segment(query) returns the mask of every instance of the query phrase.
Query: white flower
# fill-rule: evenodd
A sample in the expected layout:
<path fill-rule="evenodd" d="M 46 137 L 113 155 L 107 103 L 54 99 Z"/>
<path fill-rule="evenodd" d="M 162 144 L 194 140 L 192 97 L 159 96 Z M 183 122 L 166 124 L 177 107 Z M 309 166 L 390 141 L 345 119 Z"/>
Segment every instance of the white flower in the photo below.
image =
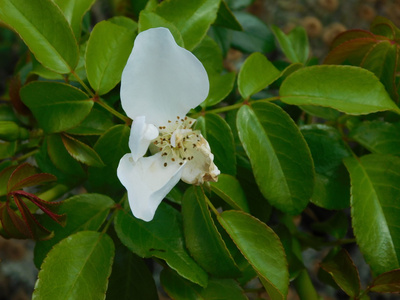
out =
<path fill-rule="evenodd" d="M 165 28 L 153 28 L 140 33 L 135 41 L 134 47 L 123 72 L 121 83 L 121 98 L 122 106 L 129 117 L 133 119 L 129 143 L 131 153 L 124 155 L 120 161 L 117 171 L 118 178 L 127 190 L 130 207 L 135 217 L 148 221 L 152 220 L 159 204 L 180 179 L 189 184 L 201 184 L 205 181 L 216 181 L 220 172 L 213 162 L 214 157 L 210 150 L 209 144 L 198 131 L 191 130 L 195 120 L 186 117 L 187 112 L 201 103 L 208 96 L 209 86 L 207 74 L 201 63 L 192 53 L 178 46 L 169 30 Z M 144 157 L 148 149 L 153 156 Z"/>

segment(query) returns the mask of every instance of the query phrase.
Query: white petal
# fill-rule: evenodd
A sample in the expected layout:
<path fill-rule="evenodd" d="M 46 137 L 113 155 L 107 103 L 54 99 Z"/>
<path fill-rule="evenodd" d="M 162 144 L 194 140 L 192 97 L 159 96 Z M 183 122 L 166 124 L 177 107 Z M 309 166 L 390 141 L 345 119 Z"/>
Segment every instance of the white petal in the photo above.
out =
<path fill-rule="evenodd" d="M 217 181 L 220 173 L 219 169 L 217 167 L 213 162 L 214 156 L 211 152 L 209 145 L 201 134 L 201 140 L 197 143 L 196 148 L 192 149 L 190 154 L 188 153 L 189 156 L 192 155 L 192 159 L 186 162 L 182 173 L 181 180 L 189 184 L 201 185 L 206 181 Z"/>
<path fill-rule="evenodd" d="M 164 167 L 164 160 L 161 156 L 161 152 L 152 156 L 140 158 L 137 162 L 133 161 L 131 154 L 126 154 L 121 159 L 117 171 L 118 178 L 127 190 L 130 207 L 134 216 L 145 221 L 151 221 L 157 208 L 163 199 L 179 180 L 182 172 L 182 166 L 176 163 Z"/>
<path fill-rule="evenodd" d="M 136 161 L 140 158 L 143 157 L 147 150 L 151 141 L 157 137 L 159 133 L 157 129 L 154 125 L 150 124 L 146 124 L 146 118 L 143 116 L 139 116 L 134 119 L 132 123 L 130 136 L 129 139 L 129 147 L 131 151 L 132 158 Z"/>
<path fill-rule="evenodd" d="M 141 32 L 137 37 L 132 52 L 122 74 L 121 85 L 121 99 L 123 108 L 128 116 L 133 119 L 139 116 L 146 116 L 147 122 L 158 126 L 167 124 L 167 120 L 175 120 L 177 116 L 184 117 L 190 109 L 196 107 L 207 97 L 209 89 L 208 76 L 201 62 L 190 52 L 178 46 L 169 30 L 165 28 L 154 28 Z"/>

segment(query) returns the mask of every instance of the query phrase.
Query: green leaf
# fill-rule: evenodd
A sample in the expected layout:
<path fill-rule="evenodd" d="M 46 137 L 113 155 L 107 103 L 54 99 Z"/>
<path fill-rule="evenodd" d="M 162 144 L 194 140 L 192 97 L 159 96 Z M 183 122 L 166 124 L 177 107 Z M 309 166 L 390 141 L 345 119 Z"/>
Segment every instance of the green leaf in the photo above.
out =
<path fill-rule="evenodd" d="M 218 220 L 230 236 L 245 257 L 257 272 L 272 300 L 273 299 L 286 299 L 288 291 L 289 279 L 288 267 L 284 250 L 282 245 L 277 235 L 268 226 L 257 219 L 243 212 L 235 211 L 226 211 L 218 216 Z"/>
<path fill-rule="evenodd" d="M 258 52 L 265 53 L 269 53 L 275 50 L 275 44 L 273 35 L 267 25 L 259 19 L 253 15 L 249 13 L 245 12 L 235 12 L 234 14 L 237 19 L 242 26 L 244 31 L 232 31 L 232 46 L 246 53 Z"/>
<path fill-rule="evenodd" d="M 81 25 L 83 17 L 85 14 L 91 7 L 96 0 L 53 0 L 60 8 L 71 27 L 73 31 L 75 38 L 79 40 L 81 33 Z"/>
<path fill-rule="evenodd" d="M 111 239 L 108 235 L 91 231 L 83 231 L 68 237 L 54 247 L 49 253 L 48 257 L 44 262 L 39 273 L 32 299 L 103 299 L 106 291 L 109 277 L 114 256 L 114 245 Z"/>
<path fill-rule="evenodd" d="M 362 157 L 358 159 L 350 157 L 343 160 L 350 174 L 351 182 L 351 206 L 352 224 L 357 242 L 365 258 L 366 262 L 370 265 L 373 272 L 378 275 L 400 267 L 399 261 L 400 255 L 400 229 L 398 225 L 400 222 L 400 207 L 398 200 L 400 197 L 400 191 L 398 188 L 398 183 L 400 179 L 400 158 L 394 156 L 386 155 L 371 154 Z"/>
<path fill-rule="evenodd" d="M 384 293 L 400 293 L 400 269 L 390 271 L 382 274 L 374 279 L 373 281 L 368 288 L 369 290 L 373 292 Z"/>
<path fill-rule="evenodd" d="M 213 73 L 209 75 L 210 87 L 208 96 L 201 105 L 203 107 L 208 107 L 213 106 L 219 103 L 227 97 L 232 91 L 235 83 L 236 75 L 234 72 L 228 73 L 221 75 Z"/>
<path fill-rule="evenodd" d="M 19 34 L 36 58 L 46 67 L 53 71 L 60 73 L 69 73 L 76 65 L 78 61 L 78 46 L 70 26 L 59 8 L 53 1 L 49 0 L 23 1 L 25 0 L 0 0 L 0 20 L 8 24 Z"/>
<path fill-rule="evenodd" d="M 99 156 L 92 148 L 80 141 L 66 134 L 62 134 L 61 137 L 64 145 L 69 154 L 75 159 L 80 162 L 90 166 L 99 167 L 103 167 L 104 164 Z"/>
<path fill-rule="evenodd" d="M 190 50 L 194 49 L 199 42 L 204 38 L 211 24 L 215 21 L 220 3 L 220 0 L 195 0 L 191 1 L 181 0 L 177 0 L 173 1 L 164 1 L 156 7 L 155 12 L 157 14 L 175 25 L 178 29 L 181 32 L 186 49 Z"/>
<path fill-rule="evenodd" d="M 239 137 L 250 160 L 258 186 L 266 199 L 273 205 L 283 211 L 290 214 L 299 214 L 307 205 L 313 193 L 314 179 L 313 163 L 311 157 L 310 151 L 299 130 L 291 118 L 279 107 L 273 104 L 266 102 L 255 102 L 251 107 L 246 105 L 241 107 L 237 116 L 237 126 L 239 133 Z"/>
<path fill-rule="evenodd" d="M 72 157 L 68 152 L 65 147 L 59 134 L 53 134 L 46 137 L 47 148 L 47 152 L 51 160 L 57 169 L 70 176 L 72 175 L 76 177 L 80 178 L 85 176 L 84 172 L 80 164 L 74 159 Z"/>
<path fill-rule="evenodd" d="M 179 46 L 184 47 L 184 42 L 182 36 L 180 32 L 174 24 L 168 21 L 162 17 L 153 12 L 145 10 L 140 13 L 139 24 L 139 32 L 141 32 L 151 28 L 162 27 L 168 28 L 173 36 L 176 42 Z"/>
<path fill-rule="evenodd" d="M 118 240 L 119 244 L 116 244 L 116 253 L 107 291 L 106 299 L 131 300 L 134 296 L 135 299 L 158 300 L 157 289 L 152 275 L 143 259 L 137 256 L 124 246 Z"/>
<path fill-rule="evenodd" d="M 356 267 L 350 256 L 346 250 L 342 249 L 332 258 L 322 263 L 321 267 L 331 275 L 335 281 L 346 294 L 353 298 L 358 296 L 361 288 L 359 275 Z"/>
<path fill-rule="evenodd" d="M 224 173 L 232 175 L 236 175 L 236 164 L 235 147 L 234 142 L 233 135 L 229 126 L 223 118 L 218 115 L 214 114 L 207 114 L 203 117 L 198 118 L 196 124 L 195 128 L 200 129 L 204 137 L 210 145 L 211 151 L 214 156 L 214 161 L 215 163 L 222 173 Z"/>
<path fill-rule="evenodd" d="M 283 52 L 288 59 L 293 63 L 304 63 L 308 60 L 309 52 L 309 47 L 307 35 L 305 29 L 302 27 L 296 27 L 292 30 L 287 35 L 278 27 L 273 25 L 271 28 L 280 45 Z"/>
<path fill-rule="evenodd" d="M 223 59 L 221 50 L 216 42 L 211 38 L 206 36 L 200 43 L 192 52 L 202 63 L 204 67 L 209 75 L 215 73 L 221 73 L 223 70 Z"/>
<path fill-rule="evenodd" d="M 223 0 L 221 0 L 217 16 L 217 18 L 214 23 L 214 25 L 223 27 L 239 31 L 240 31 L 244 30 L 236 18 L 233 14 L 226 2 Z"/>
<path fill-rule="evenodd" d="M 194 186 L 185 192 L 182 202 L 183 225 L 186 245 L 192 257 L 198 262 L 201 267 L 213 276 L 225 278 L 234 278 L 240 276 L 240 272 L 226 246 L 212 219 L 206 203 L 206 197 L 202 189 Z"/>
<path fill-rule="evenodd" d="M 340 117 L 341 113 L 338 111 L 329 107 L 316 106 L 310 105 L 301 105 L 300 108 L 308 114 L 322 118 L 327 120 L 334 121 L 338 119 Z"/>
<path fill-rule="evenodd" d="M 197 264 L 185 250 L 181 215 L 174 209 L 168 205 L 161 203 L 157 210 L 154 219 L 150 222 L 145 222 L 134 217 L 129 209 L 129 207 L 118 212 L 115 218 L 115 229 L 120 240 L 133 252 L 141 257 L 156 257 L 165 260 L 167 264 L 185 278 L 193 282 L 202 286 L 206 286 L 208 279 L 207 273 L 201 268 Z"/>
<path fill-rule="evenodd" d="M 350 199 L 350 182 L 348 173 L 342 162 L 343 158 L 351 156 L 351 154 L 338 131 L 334 128 L 323 124 L 311 124 L 313 125 L 302 126 L 301 131 L 310 149 L 313 159 L 316 174 L 314 192 L 311 201 L 317 205 L 329 209 L 341 209 L 349 207 Z"/>
<path fill-rule="evenodd" d="M 60 132 L 76 126 L 85 119 L 85 118 L 90 112 L 94 103 L 85 93 L 78 89 L 67 84 L 54 82 L 42 82 L 36 81 L 24 86 L 20 91 L 22 101 L 27 105 L 32 112 L 39 123 L 40 127 L 45 131 L 50 133 L 55 132 Z"/>
<path fill-rule="evenodd" d="M 280 99 L 285 103 L 297 105 L 315 105 L 333 108 L 346 113 L 355 115 L 366 114 L 379 111 L 392 110 L 399 113 L 400 110 L 391 99 L 382 84 L 371 72 L 361 68 L 349 66 L 341 66 L 324 65 L 320 66 L 314 66 L 301 69 L 293 73 L 285 79 L 280 88 Z"/>
<path fill-rule="evenodd" d="M 135 35 L 133 31 L 121 26 L 115 24 L 109 21 L 103 21 L 96 24 L 96 25 L 91 33 L 88 43 L 86 53 L 86 59 L 87 77 L 92 88 L 100 95 L 105 94 L 115 87 L 121 79 L 121 75 L 132 49 Z M 132 20 L 132 28 L 134 28 L 134 24 Z"/>
<path fill-rule="evenodd" d="M 38 241 L 35 246 L 34 253 L 34 261 L 36 266 L 39 267 L 52 247 L 65 238 L 72 234 L 86 230 L 98 230 L 105 220 L 108 215 L 110 210 L 114 204 L 114 201 L 109 197 L 99 194 L 81 194 L 72 197 L 64 201 L 60 207 L 58 213 L 67 215 L 67 222 L 65 227 L 57 226 L 53 226 L 54 221 L 49 218 L 44 218 L 41 224 L 45 227 L 52 228 L 54 231 L 54 236 L 52 239 L 45 241 Z"/>
<path fill-rule="evenodd" d="M 224 174 L 219 174 L 217 182 L 210 182 L 211 190 L 232 207 L 232 208 L 245 211 L 245 212 L 249 212 L 249 208 L 247 202 L 245 194 L 238 180 L 234 177 L 230 175 Z"/>
<path fill-rule="evenodd" d="M 260 91 L 280 77 L 280 73 L 266 57 L 260 53 L 252 53 L 245 61 L 240 70 L 238 77 L 238 85 L 239 91 L 241 95 L 244 99 L 248 99 L 252 95 Z"/>
<path fill-rule="evenodd" d="M 244 294 L 244 292 L 238 284 L 232 279 L 224 279 L 210 278 L 207 287 L 203 289 L 179 276 L 177 273 L 170 269 L 163 269 L 160 276 L 161 283 L 166 292 L 172 299 L 179 300 L 197 300 L 218 299 L 241 300 L 249 299 Z"/>
<path fill-rule="evenodd" d="M 130 127 L 123 125 L 115 125 L 103 134 L 98 140 L 94 146 L 94 151 L 96 151 L 105 165 L 106 166 L 100 169 L 99 168 L 89 167 L 89 184 L 91 188 L 97 192 L 101 192 L 110 195 L 114 196 L 115 192 L 120 192 L 125 190 L 117 177 L 116 172 L 119 162 L 123 155 L 130 152 L 128 145 L 128 143 L 130 132 Z"/>
<path fill-rule="evenodd" d="M 387 154 L 400 155 L 400 129 L 399 125 L 394 124 L 377 120 L 372 121 L 366 121 L 359 124 L 354 128 L 350 131 L 350 137 L 359 143 L 371 152 L 381 154 Z"/>
<path fill-rule="evenodd" d="M 86 118 L 76 127 L 67 130 L 67 133 L 75 135 L 100 135 L 109 129 L 114 125 L 111 114 L 107 113 L 103 110 L 100 110 L 94 107 Z"/>

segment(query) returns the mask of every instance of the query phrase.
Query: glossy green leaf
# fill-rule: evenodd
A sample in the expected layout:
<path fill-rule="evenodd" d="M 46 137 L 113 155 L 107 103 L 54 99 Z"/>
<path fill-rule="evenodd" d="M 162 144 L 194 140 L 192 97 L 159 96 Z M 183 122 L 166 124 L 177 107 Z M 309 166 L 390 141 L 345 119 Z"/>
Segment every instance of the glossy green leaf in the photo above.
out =
<path fill-rule="evenodd" d="M 382 82 L 393 99 L 398 100 L 398 95 L 396 85 L 396 80 L 398 65 L 398 58 L 399 52 L 397 45 L 392 43 L 391 41 L 381 41 L 383 42 L 376 43 L 364 58 L 362 63 L 360 66 L 374 73 Z"/>
<path fill-rule="evenodd" d="M 240 272 L 226 246 L 211 217 L 211 214 L 206 203 L 206 197 L 203 190 L 197 187 L 192 187 L 185 192 L 182 202 L 183 225 L 186 245 L 192 257 L 197 261 L 200 266 L 210 274 L 217 277 L 225 278 L 240 277 Z"/>
<path fill-rule="evenodd" d="M 182 36 L 182 35 L 175 25 L 162 17 L 153 12 L 145 10 L 140 13 L 139 23 L 138 26 L 139 32 L 141 32 L 151 28 L 162 27 L 168 28 L 173 36 L 176 42 L 179 46 L 184 47 L 184 42 Z"/>
<path fill-rule="evenodd" d="M 193 50 L 193 54 L 201 61 L 207 72 L 209 78 L 210 88 L 209 93 L 207 97 L 200 106 L 205 107 L 212 106 L 217 104 L 228 96 L 228 95 L 233 89 L 236 77 L 234 72 L 228 73 L 223 73 L 223 59 L 222 55 L 221 50 L 216 42 L 210 37 L 206 36 L 197 47 Z"/>
<path fill-rule="evenodd" d="M 66 134 L 62 134 L 61 137 L 64 145 L 69 154 L 75 159 L 80 162 L 90 166 L 99 167 L 103 167 L 104 164 L 99 156 L 92 148 L 80 141 Z"/>
<path fill-rule="evenodd" d="M 134 217 L 128 207 L 124 210 L 119 211 L 115 218 L 115 230 L 122 243 L 135 253 L 141 257 L 156 257 L 165 260 L 168 265 L 179 273 L 183 277 L 193 282 L 202 286 L 206 286 L 208 279 L 207 273 L 192 259 L 185 249 L 181 215 L 174 209 L 168 205 L 161 203 L 157 210 L 154 219 L 150 222 L 145 222 Z"/>
<path fill-rule="evenodd" d="M 293 63 L 304 63 L 308 60 L 309 52 L 309 47 L 307 35 L 305 29 L 302 27 L 296 27 L 292 30 L 286 35 L 280 28 L 276 26 L 272 26 L 272 30 L 279 43 L 282 50 L 286 57 Z"/>
<path fill-rule="evenodd" d="M 272 103 L 264 102 L 257 102 L 251 106 L 244 105 L 239 111 L 237 117 L 237 126 L 240 139 L 248 156 L 249 156 L 255 178 L 260 190 L 272 205 L 289 214 L 298 214 L 305 208 L 313 193 L 314 179 L 313 163 L 311 157 L 310 151 L 299 130 L 291 118 L 280 108 Z"/>
<path fill-rule="evenodd" d="M 105 94 L 115 87 L 117 83 L 121 80 L 121 75 L 133 47 L 134 35 L 134 31 L 115 24 L 109 21 L 102 21 L 96 25 L 91 33 L 88 43 L 86 53 L 86 59 L 87 77 L 92 88 L 100 95 Z"/>
<path fill-rule="evenodd" d="M 350 199 L 350 182 L 348 173 L 343 164 L 342 159 L 351 155 L 339 132 L 335 128 L 321 124 L 311 124 L 313 125 L 302 126 L 301 131 L 310 149 L 313 158 L 316 175 L 314 192 L 311 201 L 317 205 L 329 209 L 341 209 L 349 207 Z"/>
<path fill-rule="evenodd" d="M 172 299 L 179 300 L 203 300 L 218 299 L 241 300 L 249 299 L 244 294 L 244 292 L 240 286 L 232 279 L 224 279 L 210 278 L 207 287 L 203 289 L 179 276 L 177 273 L 170 269 L 163 269 L 160 276 L 161 283 L 166 292 Z"/>
<path fill-rule="evenodd" d="M 218 216 L 218 220 L 225 229 L 245 257 L 257 272 L 272 300 L 273 299 L 286 299 L 288 291 L 289 279 L 288 267 L 284 250 L 282 245 L 277 235 L 268 226 L 257 219 L 243 212 L 235 211 L 226 211 Z"/>
<path fill-rule="evenodd" d="M 398 183 L 400 179 L 400 158 L 394 156 L 386 155 L 371 154 L 364 156 L 359 159 L 350 157 L 344 159 L 345 164 L 350 174 L 351 182 L 351 208 L 352 224 L 357 242 L 365 258 L 366 262 L 370 265 L 373 272 L 378 275 L 400 267 L 399 261 L 400 257 L 400 228 L 398 225 L 400 221 L 400 207 L 398 200 L 400 197 L 400 191 L 398 188 Z"/>
<path fill-rule="evenodd" d="M 106 299 L 131 300 L 132 298 L 136 299 L 151 300 L 158 300 L 157 288 L 151 273 L 143 259 L 135 255 L 118 241 L 119 244 L 116 243 L 116 253 L 113 265 L 106 296 Z"/>
<path fill-rule="evenodd" d="M 236 76 L 237 75 L 233 72 L 229 73 L 226 73 L 222 75 L 216 74 L 212 74 L 209 76 L 210 86 L 210 90 L 208 96 L 200 106 L 207 107 L 213 106 L 219 103 L 227 97 L 232 91 L 234 87 Z"/>
<path fill-rule="evenodd" d="M 400 30 L 397 26 L 393 24 L 393 22 L 386 18 L 381 16 L 377 16 L 373 21 L 370 28 L 371 28 L 371 32 L 372 32 L 377 35 L 381 35 L 389 38 L 392 39 L 398 38 L 400 35 Z"/>
<path fill-rule="evenodd" d="M 91 231 L 83 231 L 70 236 L 62 241 L 53 248 L 44 262 L 39 273 L 32 299 L 104 299 L 113 260 L 114 256 L 114 245 L 111 239 L 108 235 Z"/>
<path fill-rule="evenodd" d="M 245 212 L 249 212 L 249 208 L 247 202 L 245 194 L 238 180 L 234 177 L 230 175 L 224 174 L 219 174 L 217 182 L 210 182 L 211 190 L 215 193 L 222 199 L 229 204 L 232 208 L 245 211 Z"/>
<path fill-rule="evenodd" d="M 301 105 L 300 108 L 308 114 L 310 115 L 319 117 L 328 120 L 336 121 L 340 116 L 342 114 L 338 111 L 332 108 L 328 107 L 317 106 L 309 105 Z"/>
<path fill-rule="evenodd" d="M 157 6 L 154 12 L 176 26 L 181 33 L 186 49 L 191 50 L 204 38 L 211 24 L 215 21 L 220 3 L 220 0 L 195 0 L 191 1 L 181 0 L 177 0 L 173 1 L 164 1 Z"/>
<path fill-rule="evenodd" d="M 81 33 L 81 25 L 83 17 L 85 14 L 91 7 L 96 0 L 53 0 L 59 6 L 72 29 L 76 39 L 79 40 Z"/>
<path fill-rule="evenodd" d="M 360 280 L 357 268 L 346 250 L 342 249 L 332 258 L 322 263 L 321 267 L 331 275 L 335 281 L 341 288 L 345 293 L 351 297 L 356 297 L 359 295 L 361 287 L 360 284 Z"/>
<path fill-rule="evenodd" d="M 67 84 L 54 82 L 43 82 L 35 81 L 23 87 L 20 92 L 22 101 L 27 105 L 32 112 L 39 123 L 40 127 L 47 132 L 58 132 L 66 130 L 76 126 L 85 119 L 85 118 L 90 112 L 94 103 L 85 93 L 78 89 Z"/>
<path fill-rule="evenodd" d="M 218 115 L 214 114 L 207 114 L 203 117 L 198 118 L 194 128 L 201 130 L 202 134 L 209 144 L 212 152 L 214 156 L 214 162 L 223 174 L 224 173 L 234 175 L 236 174 L 236 164 L 235 149 L 233 137 L 231 130 L 229 126 L 223 118 Z"/>
<path fill-rule="evenodd" d="M 202 63 L 204 67 L 209 75 L 213 73 L 221 73 L 223 70 L 223 59 L 221 50 L 218 45 L 213 39 L 206 35 L 205 38 L 197 46 L 192 52 Z"/>
<path fill-rule="evenodd" d="M 320 66 L 314 66 L 301 69 L 293 73 L 285 79 L 280 88 L 280 99 L 285 103 L 297 105 L 315 105 L 333 108 L 346 113 L 356 115 L 388 110 L 400 112 L 400 110 L 391 99 L 382 84 L 371 72 L 361 68 L 349 66 L 341 66 L 324 65 Z"/>
<path fill-rule="evenodd" d="M 68 152 L 65 147 L 59 134 L 53 134 L 46 137 L 47 147 L 47 152 L 51 160 L 58 170 L 62 171 L 70 176 L 72 175 L 79 178 L 84 176 L 83 170 L 81 166 Z"/>
<path fill-rule="evenodd" d="M 223 0 L 221 0 L 216 20 L 215 19 L 214 25 L 223 27 L 239 31 L 243 30 L 242 26 L 240 24 L 236 18 L 233 14 L 226 2 Z"/>
<path fill-rule="evenodd" d="M 268 26 L 259 19 L 253 15 L 249 13 L 245 12 L 235 12 L 234 14 L 236 18 L 243 27 L 243 31 L 232 31 L 232 46 L 246 53 L 259 52 L 264 53 L 268 53 L 272 52 L 275 48 L 275 44 L 273 35 L 271 31 Z"/>
<path fill-rule="evenodd" d="M 78 46 L 71 28 L 60 9 L 53 1 L 49 0 L 26 1 L 22 0 L 0 0 L 0 20 L 8 24 L 19 34 L 36 58 L 46 67 L 58 73 L 69 73 L 76 65 L 78 61 Z"/>
<path fill-rule="evenodd" d="M 114 125 L 111 114 L 107 113 L 103 110 L 98 109 L 94 107 L 86 118 L 77 126 L 73 128 L 67 130 L 67 133 L 75 135 L 100 135 L 109 129 Z"/>
<path fill-rule="evenodd" d="M 100 192 L 114 196 L 114 193 L 120 191 L 125 191 L 117 177 L 116 172 L 119 162 L 123 155 L 130 152 L 128 145 L 128 143 L 130 132 L 130 127 L 123 125 L 115 125 L 103 134 L 98 140 L 94 146 L 94 149 L 98 154 L 105 165 L 106 166 L 100 169 L 99 168 L 89 167 L 89 184 L 96 192 Z"/>
<path fill-rule="evenodd" d="M 65 227 L 57 226 L 52 226 L 54 222 L 49 218 L 43 219 L 42 224 L 46 227 L 51 227 L 54 231 L 54 236 L 51 240 L 37 242 L 34 251 L 34 261 L 37 267 L 39 267 L 52 247 L 65 238 L 72 234 L 86 230 L 98 230 L 105 220 L 108 215 L 110 210 L 114 204 L 114 201 L 109 197 L 99 194 L 81 194 L 72 197 L 64 201 L 60 207 L 58 213 L 67 215 L 67 222 Z"/>
<path fill-rule="evenodd" d="M 387 154 L 400 155 L 400 126 L 396 124 L 385 122 L 378 120 L 372 121 L 366 121 L 359 124 L 354 128 L 350 131 L 350 137 L 359 143 L 371 152 L 381 154 Z"/>
<path fill-rule="evenodd" d="M 260 53 L 252 53 L 245 61 L 240 70 L 238 77 L 238 86 L 241 96 L 245 99 L 249 98 L 252 95 L 260 91 L 276 80 L 280 75 L 280 71 L 276 69 L 272 63 L 263 55 Z"/>
<path fill-rule="evenodd" d="M 369 290 L 373 292 L 384 293 L 400 293 L 400 270 L 398 269 L 396 270 L 390 271 L 382 274 L 374 279 L 373 281 L 368 288 Z"/>

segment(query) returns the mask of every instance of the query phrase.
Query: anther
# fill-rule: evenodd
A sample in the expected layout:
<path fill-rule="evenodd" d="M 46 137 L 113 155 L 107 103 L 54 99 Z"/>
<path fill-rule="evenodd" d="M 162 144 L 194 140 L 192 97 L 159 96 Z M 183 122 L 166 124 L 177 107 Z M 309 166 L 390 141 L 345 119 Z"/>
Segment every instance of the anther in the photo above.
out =
<path fill-rule="evenodd" d="M 175 158 L 171 158 L 172 161 L 175 161 Z"/>
<path fill-rule="evenodd" d="M 167 163 L 164 163 L 164 167 L 168 166 L 167 165 Z"/>

